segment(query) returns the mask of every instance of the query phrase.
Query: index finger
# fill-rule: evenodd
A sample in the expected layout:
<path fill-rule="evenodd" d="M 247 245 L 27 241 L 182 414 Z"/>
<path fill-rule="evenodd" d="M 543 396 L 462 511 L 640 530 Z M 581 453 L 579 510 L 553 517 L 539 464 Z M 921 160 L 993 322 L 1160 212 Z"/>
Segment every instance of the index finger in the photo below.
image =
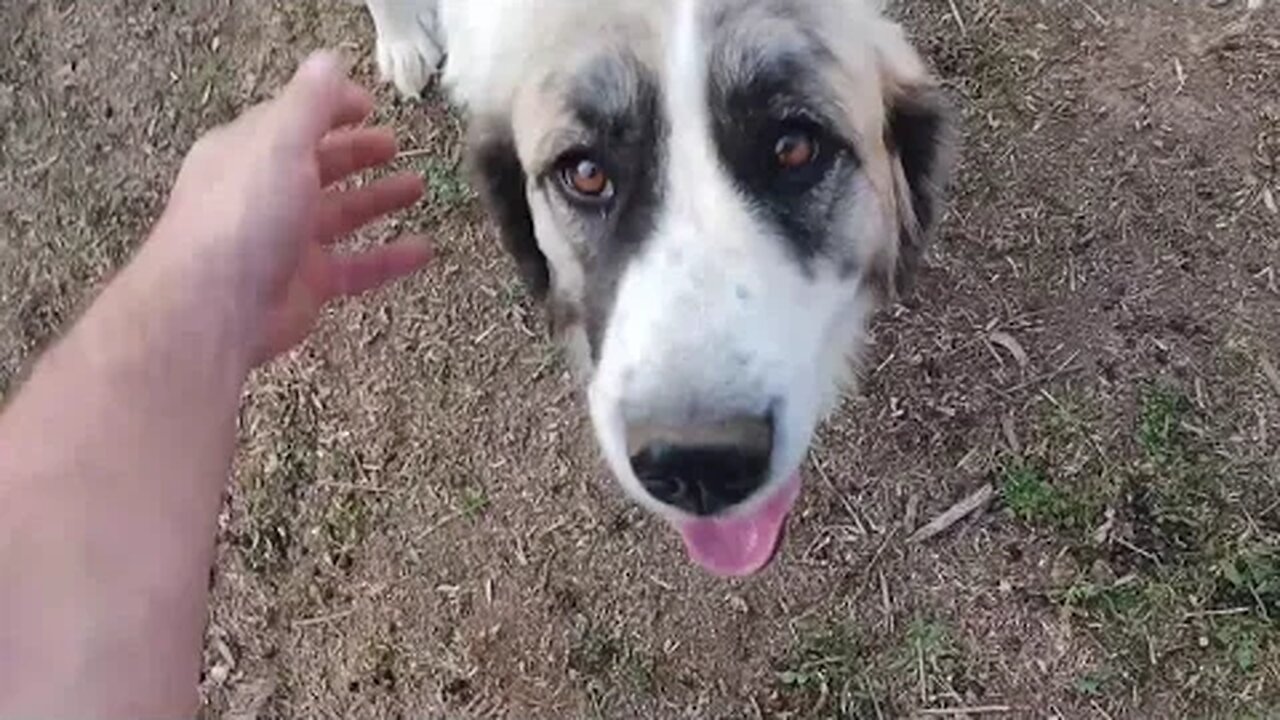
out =
<path fill-rule="evenodd" d="M 328 132 L 337 127 L 359 123 L 371 114 L 374 104 L 371 94 L 348 78 L 339 56 L 334 53 L 323 51 L 312 54 L 299 68 L 280 99 L 281 112 L 285 113 L 297 132 L 297 139 L 308 146 L 316 146 Z"/>

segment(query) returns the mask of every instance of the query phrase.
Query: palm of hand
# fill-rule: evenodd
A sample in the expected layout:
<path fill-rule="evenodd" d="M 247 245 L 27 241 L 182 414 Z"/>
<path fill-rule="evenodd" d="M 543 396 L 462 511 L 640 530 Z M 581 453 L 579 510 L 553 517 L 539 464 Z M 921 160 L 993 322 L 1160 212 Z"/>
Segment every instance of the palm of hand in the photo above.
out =
<path fill-rule="evenodd" d="M 253 110 L 234 123 L 205 137 L 188 158 L 166 215 L 180 216 L 172 221 L 212 235 L 250 286 L 243 289 L 259 302 L 254 358 L 261 364 L 299 343 L 309 334 L 323 307 L 334 299 L 363 293 L 420 268 L 429 258 L 429 250 L 421 238 L 407 238 L 352 255 L 334 251 L 334 245 L 376 219 L 415 203 L 423 194 L 422 178 L 414 174 L 391 175 L 356 188 L 338 185 L 358 172 L 386 165 L 396 157 L 398 143 L 387 129 L 349 127 L 370 115 L 373 99 L 343 76 L 331 57 L 305 64 L 282 96 Z M 230 229 L 220 232 L 205 225 L 229 222 Z"/>

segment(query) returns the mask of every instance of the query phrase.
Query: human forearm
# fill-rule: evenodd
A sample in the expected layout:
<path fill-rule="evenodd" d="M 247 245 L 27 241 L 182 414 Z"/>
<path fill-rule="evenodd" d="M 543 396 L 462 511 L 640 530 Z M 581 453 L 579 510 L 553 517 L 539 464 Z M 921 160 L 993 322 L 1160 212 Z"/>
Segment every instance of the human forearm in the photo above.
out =
<path fill-rule="evenodd" d="M 216 259 L 170 254 L 161 236 L 107 290 L 69 335 L 40 363 L 0 424 L 0 575 L 21 580 L 0 587 L 0 614 L 9 637 L 0 637 L 0 716 L 22 707 L 4 707 L 25 692 L 33 697 L 75 699 L 81 705 L 37 710 L 92 710 L 94 714 L 173 714 L 191 710 L 216 515 L 233 447 L 239 389 L 249 367 L 251 329 L 234 296 L 227 296 Z M 128 693 L 141 685 L 157 689 L 150 698 Z M 67 692 L 48 692 L 62 683 Z"/>
<path fill-rule="evenodd" d="M 71 333 L 39 364 L 27 385 L 0 418 L 0 717 L 177 717 L 192 711 L 217 511 L 232 453 L 240 387 L 251 365 L 265 362 L 304 339 L 326 302 L 372 289 L 423 267 L 429 255 L 423 242 L 409 238 L 362 252 L 345 253 L 333 246 L 371 221 L 416 202 L 424 191 L 421 177 L 402 173 L 354 187 L 339 186 L 348 176 L 392 162 L 398 151 L 393 133 L 357 126 L 373 111 L 372 97 L 346 78 L 336 57 L 319 53 L 307 61 L 281 95 L 202 138 L 188 154 L 156 233 L 133 263 L 103 294 Z"/>

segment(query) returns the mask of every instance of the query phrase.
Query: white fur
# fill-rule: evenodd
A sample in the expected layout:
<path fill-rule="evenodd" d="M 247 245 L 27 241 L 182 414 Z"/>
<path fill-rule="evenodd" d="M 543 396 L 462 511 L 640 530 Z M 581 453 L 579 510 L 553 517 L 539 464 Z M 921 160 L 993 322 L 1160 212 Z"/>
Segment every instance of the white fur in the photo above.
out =
<path fill-rule="evenodd" d="M 871 308 L 855 286 L 836 277 L 833 268 L 817 267 L 815 277 L 804 277 L 787 243 L 754 217 L 716 156 L 706 96 L 706 59 L 696 0 L 683 0 L 667 54 L 666 85 L 671 128 L 670 151 L 681 162 L 669 164 L 666 184 L 670 198 L 660 218 L 658 231 L 624 273 L 589 396 L 592 415 L 604 453 L 623 486 L 655 510 L 670 515 L 679 513 L 648 498 L 631 468 L 622 431 L 624 410 L 679 417 L 692 405 L 715 408 L 726 414 L 763 414 L 780 400 L 770 484 L 782 484 L 800 464 L 815 426 L 832 400 Z M 771 494 L 767 487 L 755 500 L 763 503 Z"/>
<path fill-rule="evenodd" d="M 661 85 L 671 131 L 669 150 L 679 163 L 668 163 L 665 202 L 657 219 L 657 230 L 624 270 L 588 391 L 591 414 L 604 455 L 621 484 L 641 502 L 670 517 L 680 514 L 644 493 L 628 462 L 623 413 L 679 418 L 695 407 L 712 407 L 724 414 L 778 412 L 770 485 L 780 484 L 799 467 L 814 429 L 847 378 L 874 304 L 869 295 L 830 265 L 815 262 L 807 275 L 782 239 L 751 213 L 716 155 L 706 97 L 706 39 L 698 0 L 367 0 L 379 28 L 379 64 L 403 94 L 415 94 L 438 65 L 445 38 L 449 39 L 445 81 L 454 99 L 479 117 L 509 115 L 535 59 L 572 51 L 575 37 L 592 37 L 593 8 L 602 2 L 627 7 L 639 16 L 660 5 L 646 16 L 669 25 L 653 29 L 660 45 Z M 864 261 L 896 231 L 894 210 L 884 205 L 893 193 L 888 168 L 867 168 L 852 191 L 857 200 L 842 224 L 849 241 L 857 244 Z M 911 74 L 923 74 L 899 30 L 878 19 L 872 7 L 858 0 L 831 0 L 833 22 L 850 23 L 849 34 L 864 40 L 845 52 L 858 53 L 861 66 L 874 65 L 879 48 L 869 36 L 884 35 L 889 52 Z M 570 241 L 564 237 L 546 200 L 531 192 L 529 198 L 540 246 L 550 263 L 554 290 L 579 301 L 585 281 Z M 848 95 L 849 104 L 872 102 L 856 132 L 879 131 L 880 78 L 868 72 Z M 586 346 L 580 327 L 567 343 Z M 761 492 L 753 502 L 763 502 L 771 493 Z"/>
<path fill-rule="evenodd" d="M 382 80 L 393 83 L 403 96 L 415 98 L 435 74 L 443 58 L 446 39 L 439 21 L 437 0 L 367 0 L 367 5 L 372 15 L 377 33 L 377 60 Z"/>

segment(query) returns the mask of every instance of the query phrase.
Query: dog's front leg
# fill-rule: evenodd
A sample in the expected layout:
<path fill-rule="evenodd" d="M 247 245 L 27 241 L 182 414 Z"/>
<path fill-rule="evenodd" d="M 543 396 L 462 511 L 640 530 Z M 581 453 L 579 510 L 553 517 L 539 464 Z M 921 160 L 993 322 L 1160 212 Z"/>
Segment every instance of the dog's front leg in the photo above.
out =
<path fill-rule="evenodd" d="M 377 30 L 377 61 L 382 79 L 393 83 L 403 96 L 415 98 L 439 69 L 445 55 L 445 39 L 440 21 L 439 0 L 366 0 Z"/>

